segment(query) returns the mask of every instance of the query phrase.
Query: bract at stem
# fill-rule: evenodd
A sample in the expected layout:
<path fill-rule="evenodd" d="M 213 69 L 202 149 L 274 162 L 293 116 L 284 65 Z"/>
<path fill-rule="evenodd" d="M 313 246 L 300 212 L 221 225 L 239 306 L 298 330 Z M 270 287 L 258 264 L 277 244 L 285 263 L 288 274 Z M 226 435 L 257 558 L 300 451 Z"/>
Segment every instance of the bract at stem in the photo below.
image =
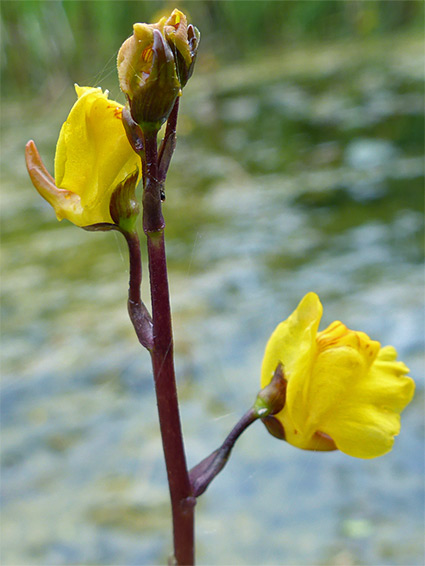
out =
<path fill-rule="evenodd" d="M 179 102 L 180 98 L 177 98 L 168 120 L 164 137 L 160 145 L 158 160 L 159 180 L 164 184 L 171 160 L 173 154 L 176 146 L 176 135 L 177 121 L 179 106 Z"/>
<path fill-rule="evenodd" d="M 130 110 L 128 106 L 124 106 L 122 113 L 122 120 L 129 142 L 136 153 L 143 159 L 144 154 L 143 139 L 143 133 L 141 128 L 133 118 Z"/>
<path fill-rule="evenodd" d="M 232 450 L 236 442 L 243 432 L 256 420 L 260 418 L 254 408 L 250 408 L 243 416 L 233 428 L 220 447 L 194 467 L 190 471 L 189 475 L 192 486 L 194 496 L 198 497 L 204 493 L 210 484 L 225 466 L 230 456 Z"/>
<path fill-rule="evenodd" d="M 152 319 L 146 307 L 141 298 L 141 294 L 140 290 L 142 279 L 142 270 L 140 246 L 139 238 L 136 232 L 122 232 L 128 244 L 129 254 L 130 270 L 128 300 L 128 312 L 140 344 L 149 350 L 153 349 L 153 326 Z"/>

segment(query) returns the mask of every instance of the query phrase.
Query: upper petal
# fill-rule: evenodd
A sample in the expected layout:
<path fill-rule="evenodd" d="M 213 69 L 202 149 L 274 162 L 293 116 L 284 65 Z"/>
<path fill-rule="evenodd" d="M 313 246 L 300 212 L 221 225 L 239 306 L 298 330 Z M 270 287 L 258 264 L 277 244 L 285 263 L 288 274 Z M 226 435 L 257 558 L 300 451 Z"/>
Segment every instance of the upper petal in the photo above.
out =
<path fill-rule="evenodd" d="M 303 404 L 303 393 L 311 373 L 311 368 L 316 356 L 316 335 L 322 314 L 322 306 L 318 297 L 315 293 L 308 293 L 288 319 L 279 324 L 271 336 L 267 345 L 263 361 L 261 385 L 263 387 L 269 383 L 278 364 L 282 363 L 285 378 L 288 382 L 286 406 L 284 410 L 289 411 L 289 417 L 298 429 L 302 428 L 306 415 L 306 408 Z"/>
<path fill-rule="evenodd" d="M 136 170 L 141 171 L 140 157 L 134 152 L 127 138 L 121 119 L 122 105 L 107 98 L 108 94 L 99 88 L 81 87 L 75 86 L 79 97 L 62 127 L 57 145 L 55 159 L 55 178 L 57 186 L 79 195 L 84 213 L 83 217 L 78 218 L 71 214 L 64 214 L 65 217 L 80 226 L 102 222 L 112 222 L 109 211 L 110 197 L 116 186 L 128 175 Z"/>
<path fill-rule="evenodd" d="M 261 386 L 265 387 L 271 380 L 278 364 L 283 364 L 285 379 L 290 383 L 294 375 L 304 363 L 306 358 L 309 359 L 312 349 L 315 349 L 315 339 L 322 312 L 322 306 L 318 297 L 315 293 L 308 293 L 301 301 L 294 312 L 284 321 L 279 324 L 272 334 L 266 346 L 261 372 Z"/>

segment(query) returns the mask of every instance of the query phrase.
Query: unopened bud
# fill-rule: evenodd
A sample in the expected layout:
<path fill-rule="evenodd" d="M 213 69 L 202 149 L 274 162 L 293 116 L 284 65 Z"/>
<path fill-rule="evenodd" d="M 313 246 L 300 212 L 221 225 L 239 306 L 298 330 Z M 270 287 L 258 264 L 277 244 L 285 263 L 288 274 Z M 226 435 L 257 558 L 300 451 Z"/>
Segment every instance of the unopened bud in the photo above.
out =
<path fill-rule="evenodd" d="M 125 41 L 119 51 L 117 62 L 120 86 L 127 98 L 133 120 L 144 129 L 158 129 L 168 117 L 178 96 L 192 74 L 200 39 L 200 32 L 192 25 L 187 25 L 187 17 L 180 11 L 175 9 L 168 19 L 164 17 L 154 24 L 136 23 L 133 27 L 133 35 Z"/>
<path fill-rule="evenodd" d="M 168 117 L 177 97 L 181 91 L 176 69 L 173 53 L 161 32 L 165 20 L 164 18 L 157 24 L 149 24 L 138 23 L 133 26 L 134 34 L 124 42 L 118 54 L 117 64 L 121 90 L 126 94 L 133 119 L 144 129 L 148 128 L 158 130 Z"/>

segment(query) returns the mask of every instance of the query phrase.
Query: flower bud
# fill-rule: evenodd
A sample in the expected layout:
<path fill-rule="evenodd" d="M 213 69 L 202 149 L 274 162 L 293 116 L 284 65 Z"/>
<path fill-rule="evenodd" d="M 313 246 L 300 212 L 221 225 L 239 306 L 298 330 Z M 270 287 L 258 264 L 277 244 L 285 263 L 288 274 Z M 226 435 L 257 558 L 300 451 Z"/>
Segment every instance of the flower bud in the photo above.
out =
<path fill-rule="evenodd" d="M 164 28 L 164 34 L 173 52 L 176 66 L 177 73 L 182 89 L 192 75 L 200 38 L 200 33 L 198 29 L 191 24 L 188 27 L 186 16 L 176 8 L 166 22 Z"/>
<path fill-rule="evenodd" d="M 122 91 L 126 94 L 133 119 L 144 129 L 153 129 L 158 130 L 168 117 L 181 90 L 176 70 L 173 52 L 162 34 L 165 18 L 162 18 L 157 24 L 136 23 L 133 27 L 133 35 L 124 42 L 118 53 L 117 63 L 120 86 Z"/>

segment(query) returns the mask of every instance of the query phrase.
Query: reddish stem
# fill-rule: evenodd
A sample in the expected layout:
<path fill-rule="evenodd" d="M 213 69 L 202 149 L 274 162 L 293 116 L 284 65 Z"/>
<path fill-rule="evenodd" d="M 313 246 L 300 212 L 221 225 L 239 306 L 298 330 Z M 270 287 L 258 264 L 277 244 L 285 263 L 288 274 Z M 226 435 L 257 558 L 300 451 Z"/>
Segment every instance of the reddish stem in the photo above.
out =
<path fill-rule="evenodd" d="M 180 566 L 189 566 L 194 564 L 194 507 L 196 500 L 193 496 L 186 462 L 180 418 L 174 367 L 172 326 L 167 271 L 164 235 L 164 222 L 162 214 L 160 192 L 161 184 L 158 180 L 157 132 L 145 135 L 145 145 L 147 172 L 143 200 L 144 205 L 143 216 L 143 225 L 147 237 L 153 324 L 153 346 L 151 354 L 161 433 L 170 492 L 173 523 L 174 555 L 176 563 Z"/>
<path fill-rule="evenodd" d="M 173 352 L 173 343 L 165 251 L 163 230 L 159 234 L 148 234 L 148 248 L 154 334 L 154 346 L 151 352 L 161 432 L 172 506 L 175 556 L 178 565 L 190 565 L 194 563 L 194 506 L 196 501 L 193 497 L 187 469 L 179 412 L 177 392 L 174 369 Z"/>

